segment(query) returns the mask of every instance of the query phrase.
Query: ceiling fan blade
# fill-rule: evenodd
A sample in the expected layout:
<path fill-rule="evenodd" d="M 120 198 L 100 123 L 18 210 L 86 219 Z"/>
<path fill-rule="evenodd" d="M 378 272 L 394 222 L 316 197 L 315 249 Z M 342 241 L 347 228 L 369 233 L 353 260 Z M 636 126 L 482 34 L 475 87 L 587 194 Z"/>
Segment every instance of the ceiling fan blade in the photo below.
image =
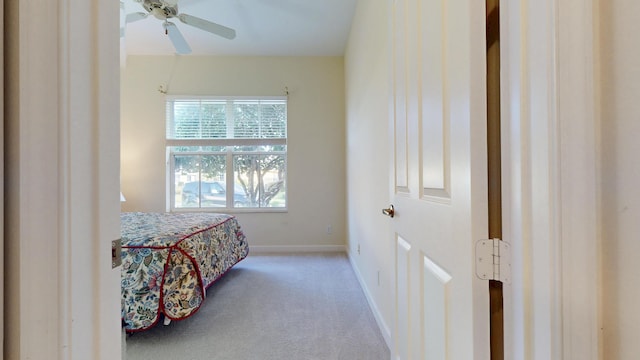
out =
<path fill-rule="evenodd" d="M 150 14 L 141 12 L 134 12 L 136 13 L 131 13 L 126 15 L 125 23 L 129 23 L 137 21 L 147 18 L 147 16 Z"/>
<path fill-rule="evenodd" d="M 178 0 L 164 0 L 163 2 L 166 4 L 170 6 L 174 6 L 178 4 Z"/>
<path fill-rule="evenodd" d="M 184 23 L 201 29 L 228 39 L 233 39 L 237 36 L 235 30 L 197 17 L 185 14 L 179 14 L 178 18 Z"/>
<path fill-rule="evenodd" d="M 170 22 L 166 22 L 162 24 L 166 31 L 168 36 L 172 42 L 178 54 L 190 54 L 192 50 L 175 24 Z"/>

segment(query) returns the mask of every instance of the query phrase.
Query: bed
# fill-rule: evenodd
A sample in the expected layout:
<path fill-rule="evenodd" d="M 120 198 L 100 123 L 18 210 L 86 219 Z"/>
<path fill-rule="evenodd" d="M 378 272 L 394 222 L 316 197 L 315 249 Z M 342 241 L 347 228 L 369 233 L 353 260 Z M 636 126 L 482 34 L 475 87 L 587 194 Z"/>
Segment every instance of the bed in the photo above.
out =
<path fill-rule="evenodd" d="M 163 315 L 165 320 L 181 320 L 193 315 L 201 307 L 206 295 L 206 289 L 235 265 L 247 256 L 249 250 L 246 239 L 236 218 L 226 214 L 198 213 L 154 213 L 126 212 L 121 214 L 122 258 L 122 319 L 125 330 L 130 333 L 147 329 L 155 325 Z"/>

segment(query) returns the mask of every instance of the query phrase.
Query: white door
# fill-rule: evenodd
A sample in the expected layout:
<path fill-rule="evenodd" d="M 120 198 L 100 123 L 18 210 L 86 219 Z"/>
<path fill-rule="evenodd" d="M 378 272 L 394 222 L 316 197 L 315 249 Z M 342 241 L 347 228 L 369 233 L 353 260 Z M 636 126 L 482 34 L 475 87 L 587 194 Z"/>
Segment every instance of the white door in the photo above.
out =
<path fill-rule="evenodd" d="M 488 283 L 475 277 L 474 256 L 475 241 L 487 237 L 486 75 L 485 26 L 485 3 L 477 0 L 391 0 L 392 66 L 390 126 L 393 134 L 392 202 L 395 207 L 393 222 L 395 250 L 396 283 L 394 348 L 391 355 L 395 359 L 489 359 L 489 306 Z"/>
<path fill-rule="evenodd" d="M 5 1 L 2 11 L 11 21 L 5 22 L 4 33 L 11 42 L 4 53 L 5 79 L 5 188 L 4 213 L 8 230 L 5 234 L 6 268 L 4 314 L 3 323 L 9 331 L 4 333 L 3 354 L 9 359 L 117 360 L 121 358 L 120 281 L 120 267 L 112 268 L 111 241 L 120 237 L 119 204 L 119 79 L 117 40 L 118 36 L 118 4 L 112 1 L 92 0 L 57 0 L 41 3 L 18 1 Z"/>

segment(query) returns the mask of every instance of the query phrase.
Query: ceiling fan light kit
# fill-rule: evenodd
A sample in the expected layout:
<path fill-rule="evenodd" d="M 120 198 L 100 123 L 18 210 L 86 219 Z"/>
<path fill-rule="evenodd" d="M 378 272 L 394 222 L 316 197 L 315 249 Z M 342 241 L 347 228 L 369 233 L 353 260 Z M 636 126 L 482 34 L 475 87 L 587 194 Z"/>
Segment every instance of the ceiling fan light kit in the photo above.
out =
<path fill-rule="evenodd" d="M 222 37 L 228 39 L 233 39 L 237 36 L 235 30 L 219 24 L 211 22 L 207 20 L 190 15 L 178 12 L 178 0 L 134 0 L 135 2 L 140 3 L 147 13 L 139 12 L 128 14 L 126 16 L 126 23 L 141 20 L 147 18 L 149 14 L 153 15 L 156 19 L 163 21 L 163 28 L 171 41 L 178 54 L 188 54 L 192 52 L 190 47 L 176 25 L 168 20 L 173 18 L 177 18 L 183 23 Z M 124 32 L 121 28 L 121 37 Z"/>

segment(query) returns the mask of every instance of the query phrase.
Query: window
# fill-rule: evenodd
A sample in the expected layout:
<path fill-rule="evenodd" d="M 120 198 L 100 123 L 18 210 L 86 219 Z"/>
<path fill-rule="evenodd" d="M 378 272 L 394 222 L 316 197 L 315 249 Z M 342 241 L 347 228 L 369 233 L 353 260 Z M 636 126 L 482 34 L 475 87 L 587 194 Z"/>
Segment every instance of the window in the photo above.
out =
<path fill-rule="evenodd" d="M 232 209 L 237 208 L 268 211 L 286 208 L 287 116 L 287 100 L 282 97 L 239 98 L 204 97 L 200 98 L 166 97 L 167 117 L 166 142 L 168 161 L 170 210 Z"/>

